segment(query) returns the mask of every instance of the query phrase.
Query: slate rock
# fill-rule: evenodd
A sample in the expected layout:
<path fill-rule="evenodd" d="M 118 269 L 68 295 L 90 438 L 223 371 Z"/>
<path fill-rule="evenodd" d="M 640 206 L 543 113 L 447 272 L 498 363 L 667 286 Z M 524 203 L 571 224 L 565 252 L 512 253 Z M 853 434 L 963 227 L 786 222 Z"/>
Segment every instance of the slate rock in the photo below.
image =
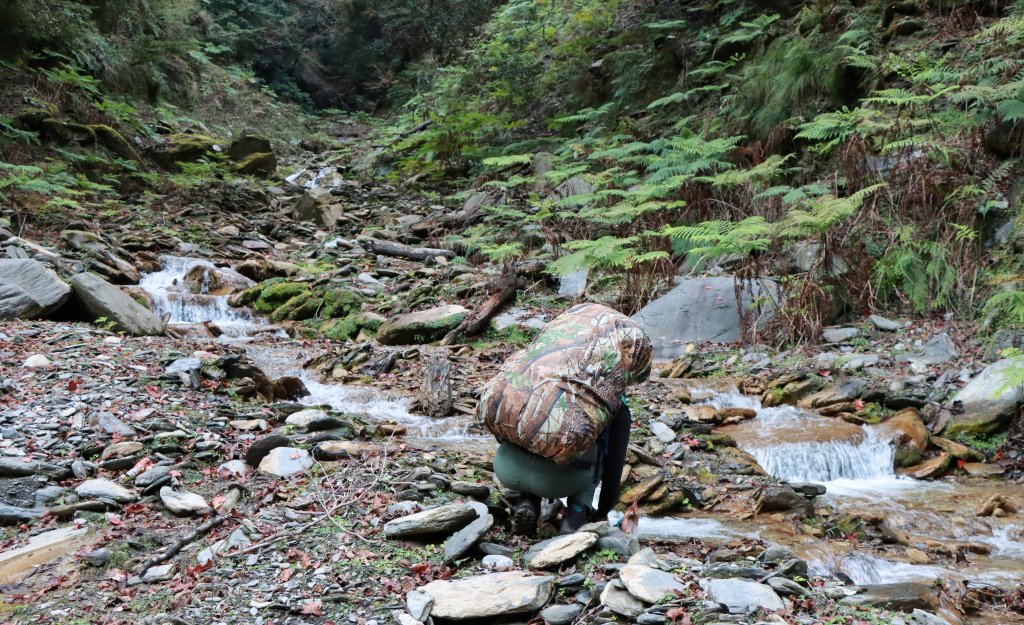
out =
<path fill-rule="evenodd" d="M 478 511 L 470 504 L 448 504 L 389 521 L 384 527 L 385 536 L 393 538 L 455 531 L 464 527 L 478 517 Z"/>
<path fill-rule="evenodd" d="M 760 608 L 771 610 L 781 610 L 785 608 L 785 603 L 771 587 L 760 583 L 735 579 L 711 579 L 700 581 L 711 599 L 724 606 L 731 613 L 745 614 Z"/>
<path fill-rule="evenodd" d="M 904 324 L 886 318 L 878 315 L 870 315 L 868 319 L 878 329 L 886 331 L 895 331 L 905 328 Z"/>
<path fill-rule="evenodd" d="M 247 450 L 245 460 L 248 465 L 253 466 L 258 466 L 265 456 L 273 449 L 290 445 L 291 441 L 288 437 L 278 434 L 269 434 L 253 442 Z"/>
<path fill-rule="evenodd" d="M 606 584 L 600 595 L 600 599 L 602 604 L 613 612 L 628 618 L 634 619 L 644 612 L 646 608 L 642 602 L 627 591 L 620 580 L 613 580 Z"/>
<path fill-rule="evenodd" d="M 574 558 L 588 549 L 598 541 L 598 535 L 588 532 L 577 532 L 572 534 L 557 537 L 534 546 L 524 557 L 524 561 L 530 569 L 543 569 L 553 566 Z"/>
<path fill-rule="evenodd" d="M 620 579 L 631 595 L 649 603 L 658 603 L 667 597 L 675 598 L 677 591 L 683 593 L 686 587 L 681 583 L 670 573 L 643 565 L 632 564 L 624 566 L 619 572 Z"/>
<path fill-rule="evenodd" d="M 38 261 L 29 259 L 0 259 L 0 319 L 30 319 L 47 316 L 53 313 L 70 298 L 71 290 L 54 272 Z"/>
<path fill-rule="evenodd" d="M 682 355 L 688 343 L 714 342 L 728 343 L 740 340 L 740 322 L 736 294 L 736 283 L 732 277 L 706 277 L 688 279 L 678 278 L 673 289 L 648 304 L 633 316 L 650 337 L 655 351 L 654 358 L 659 359 L 671 359 Z M 747 309 L 751 308 L 753 300 L 765 297 L 772 302 L 781 301 L 780 289 L 774 281 L 763 279 L 755 282 L 752 287 L 746 287 L 742 293 L 742 306 Z M 774 315 L 770 305 L 756 316 L 759 325 L 765 323 Z"/>
<path fill-rule="evenodd" d="M 843 343 L 855 337 L 860 334 L 860 330 L 855 327 L 830 327 L 822 329 L 822 338 L 827 343 Z"/>
<path fill-rule="evenodd" d="M 158 465 L 146 470 L 138 475 L 134 480 L 134 484 L 139 487 L 145 488 L 168 476 L 173 467 L 166 465 Z"/>
<path fill-rule="evenodd" d="M 59 480 L 67 478 L 71 475 L 70 469 L 38 460 L 21 457 L 0 456 L 0 477 L 23 477 L 35 475 L 42 475 Z"/>
<path fill-rule="evenodd" d="M 414 590 L 407 593 L 406 598 L 406 608 L 408 612 L 415 620 L 423 622 L 430 616 L 430 612 L 433 606 L 433 597 L 430 595 L 420 590 Z"/>
<path fill-rule="evenodd" d="M 939 607 L 939 594 L 940 588 L 932 584 L 917 582 L 903 582 L 899 583 L 859 586 L 857 594 L 849 596 L 842 600 L 845 603 L 909 612 L 916 609 L 925 610 L 931 610 Z"/>
<path fill-rule="evenodd" d="M 212 511 L 204 498 L 198 494 L 185 491 L 177 491 L 169 487 L 164 486 L 159 492 L 161 500 L 167 509 L 175 514 L 184 516 L 198 514 L 206 514 Z"/>
<path fill-rule="evenodd" d="M 17 525 L 30 522 L 43 514 L 46 510 L 35 508 L 28 508 L 0 503 L 0 525 Z"/>
<path fill-rule="evenodd" d="M 307 450 L 291 447 L 275 447 L 261 460 L 258 468 L 261 472 L 279 477 L 287 477 L 304 472 L 314 465 L 314 461 Z"/>
<path fill-rule="evenodd" d="M 142 306 L 119 288 L 95 274 L 82 272 L 71 279 L 71 287 L 77 300 L 85 311 L 94 319 L 105 318 L 114 323 L 116 328 L 134 335 L 158 335 L 163 333 L 164 327 L 162 322 L 151 312 Z"/>
<path fill-rule="evenodd" d="M 570 604 L 552 605 L 542 610 L 539 615 L 544 621 L 550 625 L 568 625 L 574 621 L 580 614 L 583 608 L 579 603 Z"/>
<path fill-rule="evenodd" d="M 459 620 L 496 617 L 510 614 L 529 613 L 540 609 L 550 600 L 554 592 L 554 576 L 537 576 L 523 572 L 501 572 L 454 580 L 440 580 L 431 582 L 418 589 L 432 597 L 433 603 L 430 613 L 431 618 Z"/>
<path fill-rule="evenodd" d="M 451 536 L 444 544 L 444 563 L 451 563 L 463 556 L 490 530 L 494 523 L 494 518 L 488 511 L 487 506 L 478 502 L 472 502 L 467 505 L 472 506 L 478 515 L 477 519 Z"/>
<path fill-rule="evenodd" d="M 97 499 L 110 500 L 120 503 L 130 503 L 135 501 L 139 498 L 135 492 L 107 479 L 92 479 L 84 482 L 75 489 L 78 496 L 84 499 Z"/>

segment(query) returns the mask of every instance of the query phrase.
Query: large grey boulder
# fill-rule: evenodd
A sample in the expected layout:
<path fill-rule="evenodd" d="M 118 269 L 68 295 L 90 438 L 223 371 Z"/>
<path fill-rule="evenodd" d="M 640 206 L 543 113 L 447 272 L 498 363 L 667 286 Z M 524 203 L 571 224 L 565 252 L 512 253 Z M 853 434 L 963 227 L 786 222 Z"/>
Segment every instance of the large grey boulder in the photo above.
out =
<path fill-rule="evenodd" d="M 428 615 L 435 618 L 457 620 L 490 618 L 509 614 L 526 613 L 538 610 L 550 600 L 554 592 L 554 576 L 536 576 L 522 572 L 500 572 L 456 580 L 438 580 L 422 586 L 419 590 L 433 598 L 433 605 Z"/>
<path fill-rule="evenodd" d="M 691 279 L 677 279 L 677 286 L 636 313 L 633 317 L 651 337 L 656 359 L 672 359 L 682 354 L 687 343 L 713 342 L 726 343 L 740 340 L 740 320 L 736 294 L 736 283 L 732 277 L 706 277 Z M 782 295 L 775 281 L 764 279 L 746 284 L 742 292 L 742 304 L 760 326 L 770 319 Z M 760 310 L 751 310 L 755 299 L 760 302 Z"/>
<path fill-rule="evenodd" d="M 781 610 L 785 608 L 785 603 L 770 586 L 755 582 L 733 579 L 712 579 L 702 580 L 701 584 L 705 589 L 711 599 L 723 605 L 731 613 L 746 614 L 758 608 L 764 608 L 770 610 Z"/>
<path fill-rule="evenodd" d="M 76 297 L 86 311 L 96 319 L 103 317 L 114 323 L 118 329 L 134 335 L 158 335 L 163 333 L 164 328 L 162 322 L 151 312 L 140 305 L 118 287 L 92 273 L 81 273 L 72 278 L 71 287 Z"/>
<path fill-rule="evenodd" d="M 426 310 L 405 314 L 389 320 L 379 327 L 376 340 L 385 345 L 399 345 L 428 343 L 441 338 L 460 324 L 468 313 L 467 309 L 458 305 L 446 305 Z"/>
<path fill-rule="evenodd" d="M 1010 383 L 1014 376 L 1018 376 L 1020 371 L 1024 370 L 1024 355 L 998 361 L 987 367 L 955 395 L 954 402 L 962 410 L 953 416 L 945 432 L 946 435 L 965 434 L 988 434 L 999 431 L 1005 426 L 1016 412 L 1022 400 L 1021 386 Z"/>
<path fill-rule="evenodd" d="M 0 319 L 27 319 L 47 316 L 65 303 L 70 296 L 71 290 L 54 272 L 38 261 L 29 259 L 0 259 Z"/>

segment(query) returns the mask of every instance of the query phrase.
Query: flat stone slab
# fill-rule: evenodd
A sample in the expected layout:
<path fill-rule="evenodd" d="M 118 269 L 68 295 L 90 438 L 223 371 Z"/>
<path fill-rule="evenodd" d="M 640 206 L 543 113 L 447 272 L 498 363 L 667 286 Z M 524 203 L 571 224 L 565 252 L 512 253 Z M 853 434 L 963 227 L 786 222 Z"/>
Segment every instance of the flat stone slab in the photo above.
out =
<path fill-rule="evenodd" d="M 464 527 L 478 517 L 477 509 L 468 504 L 449 504 L 396 519 L 384 525 L 384 535 L 391 538 L 455 531 Z"/>
<path fill-rule="evenodd" d="M 600 597 L 601 603 L 615 613 L 632 619 L 636 618 L 646 610 L 645 606 L 642 602 L 627 591 L 620 580 L 614 580 L 605 585 Z"/>
<path fill-rule="evenodd" d="M 456 580 L 438 580 L 422 586 L 419 590 L 433 598 L 433 605 L 428 615 L 437 618 L 459 620 L 494 617 L 509 614 L 533 612 L 543 607 L 551 598 L 554 592 L 554 576 L 538 576 L 523 572 L 500 572 Z"/>
<path fill-rule="evenodd" d="M 685 591 L 685 586 L 677 580 L 673 574 L 657 569 L 642 565 L 631 564 L 622 568 L 619 573 L 620 578 L 628 591 L 634 596 L 649 603 L 657 603 L 666 597 L 674 598 L 677 592 L 681 593 Z"/>
<path fill-rule="evenodd" d="M 161 488 L 159 493 L 162 503 L 173 513 L 179 515 L 205 514 L 209 513 L 211 509 L 204 498 L 198 494 L 185 491 L 178 491 L 166 486 Z"/>
<path fill-rule="evenodd" d="M 288 447 L 275 447 L 260 462 L 258 469 L 264 473 L 280 477 L 288 477 L 306 471 L 314 465 L 314 461 L 308 452 L 303 449 Z"/>
<path fill-rule="evenodd" d="M 0 259 L 0 319 L 28 319 L 48 315 L 57 309 L 70 298 L 71 290 L 54 272 L 38 261 L 30 259 Z"/>
<path fill-rule="evenodd" d="M 444 562 L 450 563 L 464 556 L 493 526 L 494 519 L 484 504 L 476 502 L 468 504 L 476 510 L 478 517 L 468 525 L 453 535 L 445 543 Z"/>
<path fill-rule="evenodd" d="M 105 499 L 112 500 L 118 503 L 130 503 L 137 500 L 138 496 L 135 492 L 109 480 L 103 479 L 92 479 L 84 482 L 75 489 L 78 496 L 84 499 Z"/>
<path fill-rule="evenodd" d="M 530 569 L 542 569 L 562 563 L 575 557 L 588 549 L 596 543 L 599 535 L 589 532 L 578 532 L 577 533 L 556 537 L 549 542 L 538 544 L 523 558 Z M 541 548 L 535 550 L 536 546 Z"/>
<path fill-rule="evenodd" d="M 72 277 L 71 288 L 85 310 L 95 318 L 103 317 L 113 322 L 117 328 L 134 335 L 158 335 L 163 333 L 163 323 L 153 313 L 136 302 L 119 288 L 95 274 L 83 273 Z"/>
<path fill-rule="evenodd" d="M 759 608 L 764 608 L 770 610 L 781 610 L 785 608 L 785 603 L 771 587 L 760 583 L 735 579 L 711 579 L 700 581 L 711 599 L 725 606 L 730 613 L 746 614 Z"/>
<path fill-rule="evenodd" d="M 0 584 L 5 584 L 18 579 L 31 568 L 77 551 L 87 542 L 90 530 L 86 528 L 78 528 L 69 526 L 42 533 L 30 538 L 26 545 L 0 553 Z"/>

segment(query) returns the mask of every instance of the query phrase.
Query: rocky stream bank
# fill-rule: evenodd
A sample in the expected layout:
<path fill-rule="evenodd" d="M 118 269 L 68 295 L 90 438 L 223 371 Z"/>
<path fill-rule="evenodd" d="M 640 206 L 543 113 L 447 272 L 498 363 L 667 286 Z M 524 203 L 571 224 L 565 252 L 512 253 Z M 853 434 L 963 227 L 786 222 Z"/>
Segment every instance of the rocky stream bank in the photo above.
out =
<path fill-rule="evenodd" d="M 501 268 L 475 265 L 440 243 L 439 232 L 471 219 L 483 196 L 454 211 L 383 186 L 362 184 L 334 167 L 296 173 L 281 186 L 216 186 L 132 211 L 111 224 L 73 223 L 46 245 L 3 231 L 0 291 L 0 324 L 0 518 L 5 526 L 0 554 L 4 620 L 28 623 L 445 623 L 450 621 L 580 623 L 1021 623 L 1024 536 L 1021 452 L 1006 431 L 1021 402 L 1000 380 L 1015 363 L 955 324 L 870 318 L 827 329 L 819 347 L 787 351 L 703 342 L 729 339 L 739 322 L 731 277 L 689 278 L 640 313 L 665 358 L 650 381 L 630 393 L 635 427 L 624 482 L 621 523 L 598 522 L 562 538 L 547 524 L 535 539 L 509 534 L 503 495 L 489 471 L 493 444 L 474 421 L 475 391 L 538 327 L 578 297 L 600 298 L 591 286 L 553 283 L 529 260 L 515 268 L 524 292 L 475 339 L 453 334 L 502 288 Z M 432 394 L 431 375 L 450 379 L 451 396 Z M 672 322 L 685 309 L 687 324 Z"/>

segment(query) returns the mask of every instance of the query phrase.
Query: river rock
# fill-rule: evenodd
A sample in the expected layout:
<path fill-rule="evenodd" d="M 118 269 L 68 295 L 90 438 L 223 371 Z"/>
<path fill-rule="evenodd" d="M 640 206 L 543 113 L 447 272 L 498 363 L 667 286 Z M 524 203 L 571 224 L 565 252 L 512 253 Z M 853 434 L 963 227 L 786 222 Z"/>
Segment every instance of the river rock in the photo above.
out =
<path fill-rule="evenodd" d="M 303 449 L 288 447 L 275 447 L 259 463 L 259 470 L 264 473 L 280 477 L 286 477 L 305 472 L 314 465 L 314 461 L 308 452 Z"/>
<path fill-rule="evenodd" d="M 814 514 L 814 506 L 808 499 L 787 486 L 769 486 L 764 488 L 758 496 L 755 511 L 759 513 L 780 512 L 795 512 L 803 516 L 808 516 Z"/>
<path fill-rule="evenodd" d="M 954 406 L 960 406 L 961 412 L 953 415 L 945 431 L 946 435 L 966 434 L 981 435 L 994 433 L 1003 428 L 1015 414 L 1020 403 L 1020 391 L 1016 385 L 1008 384 L 1009 375 L 1024 368 L 1024 355 L 998 361 L 987 367 L 954 396 Z"/>
<path fill-rule="evenodd" d="M 917 409 L 909 408 L 901 411 L 884 422 L 876 426 L 877 431 L 894 442 L 899 447 L 912 447 L 921 452 L 927 449 L 929 438 L 929 434 L 923 422 Z"/>
<path fill-rule="evenodd" d="M 772 588 L 760 583 L 735 579 L 708 579 L 700 582 L 710 598 L 725 607 L 731 613 L 745 614 L 760 608 L 771 610 L 781 610 L 785 608 L 785 604 Z"/>
<path fill-rule="evenodd" d="M 636 618 L 646 610 L 645 605 L 638 599 L 628 592 L 620 580 L 612 580 L 606 584 L 600 595 L 601 604 L 615 613 L 626 617 L 632 619 Z"/>
<path fill-rule="evenodd" d="M 943 452 L 937 456 L 913 466 L 898 470 L 900 474 L 916 479 L 933 479 L 941 476 L 947 471 L 951 464 L 952 456 L 947 453 Z"/>
<path fill-rule="evenodd" d="M 947 333 L 941 332 L 935 335 L 925 343 L 917 354 L 900 354 L 896 359 L 925 367 L 946 363 L 958 357 L 958 352 L 954 343 Z"/>
<path fill-rule="evenodd" d="M 886 331 L 895 331 L 905 328 L 904 324 L 886 318 L 878 315 L 870 315 L 868 319 L 878 329 Z"/>
<path fill-rule="evenodd" d="M 658 603 L 667 597 L 675 598 L 676 592 L 683 593 L 686 587 L 681 583 L 670 573 L 647 566 L 634 564 L 628 564 L 619 571 L 620 579 L 631 595 L 649 603 Z"/>
<path fill-rule="evenodd" d="M 161 488 L 159 493 L 161 500 L 167 509 L 174 514 L 184 516 L 198 514 L 205 514 L 210 513 L 211 509 L 203 497 L 195 493 L 184 491 L 178 491 L 166 486 Z"/>
<path fill-rule="evenodd" d="M 851 377 L 840 380 L 835 384 L 800 400 L 797 405 L 802 408 L 819 408 L 839 403 L 852 401 L 860 397 L 867 387 L 867 381 L 860 378 Z"/>
<path fill-rule="evenodd" d="M 984 462 L 986 456 L 981 452 L 960 443 L 945 438 L 937 437 L 931 437 L 931 443 L 940 449 L 947 452 L 955 458 L 962 459 L 972 462 Z"/>
<path fill-rule="evenodd" d="M 964 464 L 963 469 L 969 475 L 973 477 L 991 478 L 1000 477 L 1005 473 L 1005 469 L 997 465 L 982 463 L 973 463 L 969 462 Z"/>
<path fill-rule="evenodd" d="M 144 445 L 140 442 L 134 441 L 123 441 L 106 446 L 100 456 L 101 460 L 126 457 L 136 454 L 144 449 Z"/>
<path fill-rule="evenodd" d="M 590 532 L 577 532 L 539 543 L 530 549 L 524 557 L 524 561 L 530 569 L 542 569 L 562 563 L 575 557 L 588 549 L 598 541 L 598 535 Z"/>
<path fill-rule="evenodd" d="M 478 517 L 478 511 L 470 504 L 448 504 L 389 521 L 384 527 L 385 537 L 394 538 L 454 531 L 464 527 Z"/>
<path fill-rule="evenodd" d="M 458 620 L 498 617 L 508 614 L 527 613 L 538 610 L 550 600 L 554 592 L 554 576 L 537 576 L 523 572 L 501 572 L 455 580 L 438 580 L 422 586 L 419 590 L 433 598 L 433 605 L 428 614 L 434 618 Z"/>
<path fill-rule="evenodd" d="M 491 491 L 488 485 L 463 481 L 456 481 L 451 483 L 450 488 L 453 493 L 481 500 L 486 500 L 489 496 Z"/>
<path fill-rule="evenodd" d="M 376 340 L 385 345 L 399 345 L 428 343 L 441 338 L 460 324 L 468 313 L 467 309 L 458 305 L 446 305 L 426 310 L 409 313 L 390 319 L 379 327 Z"/>
<path fill-rule="evenodd" d="M 170 564 L 160 565 L 149 567 L 142 576 L 142 583 L 157 583 L 170 580 L 174 574 L 174 563 Z"/>
<path fill-rule="evenodd" d="M 17 525 L 30 522 L 43 514 L 46 510 L 35 508 L 28 508 L 12 505 L 0 502 L 0 525 Z"/>
<path fill-rule="evenodd" d="M 706 277 L 689 279 L 677 278 L 675 288 L 648 304 L 632 317 L 650 336 L 655 352 L 655 359 L 673 359 L 683 354 L 688 343 L 714 342 L 728 343 L 740 340 L 740 321 L 738 311 L 735 280 L 730 277 Z M 742 304 L 744 308 L 750 308 L 754 299 L 766 299 L 772 302 L 780 302 L 780 289 L 774 281 L 764 279 L 745 286 L 742 292 Z M 759 324 L 765 323 L 774 315 L 770 303 L 767 309 L 756 315 Z"/>
<path fill-rule="evenodd" d="M 444 563 L 451 563 L 465 555 L 493 526 L 494 518 L 488 511 L 487 506 L 478 502 L 472 502 L 467 504 L 474 508 L 478 516 L 474 521 L 451 536 L 444 544 Z"/>
<path fill-rule="evenodd" d="M 514 562 L 509 556 L 497 554 L 491 554 L 484 556 L 480 563 L 486 568 L 493 571 L 508 571 L 514 566 Z"/>
<path fill-rule="evenodd" d="M 784 596 L 810 596 L 811 592 L 792 580 L 779 576 L 769 578 L 766 582 L 777 594 Z"/>
<path fill-rule="evenodd" d="M 0 456 L 0 477 L 23 477 L 35 475 L 43 475 L 58 480 L 67 478 L 71 473 L 70 469 L 38 460 L 25 457 Z"/>
<path fill-rule="evenodd" d="M 548 625 L 568 625 L 574 621 L 582 612 L 583 606 L 577 603 L 570 604 L 552 605 L 542 610 L 539 615 Z"/>
<path fill-rule="evenodd" d="M 329 416 L 325 411 L 317 409 L 308 409 L 296 412 L 288 416 L 285 421 L 286 424 L 301 428 L 306 429 L 310 423 L 325 419 Z"/>
<path fill-rule="evenodd" d="M 53 363 L 50 359 L 41 354 L 33 354 L 27 358 L 22 365 L 23 368 L 33 369 L 40 368 L 47 368 Z"/>
<path fill-rule="evenodd" d="M 830 327 L 822 329 L 822 338 L 827 343 L 841 343 L 849 340 L 860 334 L 860 330 L 855 327 Z"/>
<path fill-rule="evenodd" d="M 136 501 L 138 497 L 135 492 L 107 479 L 92 479 L 84 482 L 78 486 L 75 490 L 79 497 L 86 499 L 97 499 L 110 500 L 120 503 L 130 503 Z"/>
<path fill-rule="evenodd" d="M 279 434 L 269 434 L 253 442 L 247 450 L 245 460 L 248 465 L 253 466 L 258 466 L 266 455 L 275 448 L 287 446 L 291 444 L 291 440 L 286 436 Z"/>
<path fill-rule="evenodd" d="M 860 586 L 860 592 L 845 598 L 843 602 L 848 603 L 909 612 L 916 609 L 934 609 L 939 603 L 939 592 L 940 588 L 932 584 L 913 582 Z"/>
<path fill-rule="evenodd" d="M 649 426 L 649 429 L 656 438 L 663 443 L 670 443 L 674 441 L 676 437 L 676 433 L 667 425 L 660 421 L 652 421 Z"/>
<path fill-rule="evenodd" d="M 168 476 L 173 467 L 167 465 L 159 465 L 151 468 L 138 475 L 134 480 L 134 484 L 139 487 L 144 488 L 148 487 Z"/>
<path fill-rule="evenodd" d="M 0 259 L 0 319 L 29 319 L 47 316 L 54 312 L 70 298 L 71 290 L 54 272 L 38 261 L 29 259 Z"/>
<path fill-rule="evenodd" d="M 163 333 L 163 323 L 151 312 L 141 306 L 120 289 L 95 274 L 83 273 L 72 277 L 71 287 L 78 301 L 89 315 L 94 319 L 105 318 L 115 324 L 118 329 L 134 335 L 158 335 Z"/>

